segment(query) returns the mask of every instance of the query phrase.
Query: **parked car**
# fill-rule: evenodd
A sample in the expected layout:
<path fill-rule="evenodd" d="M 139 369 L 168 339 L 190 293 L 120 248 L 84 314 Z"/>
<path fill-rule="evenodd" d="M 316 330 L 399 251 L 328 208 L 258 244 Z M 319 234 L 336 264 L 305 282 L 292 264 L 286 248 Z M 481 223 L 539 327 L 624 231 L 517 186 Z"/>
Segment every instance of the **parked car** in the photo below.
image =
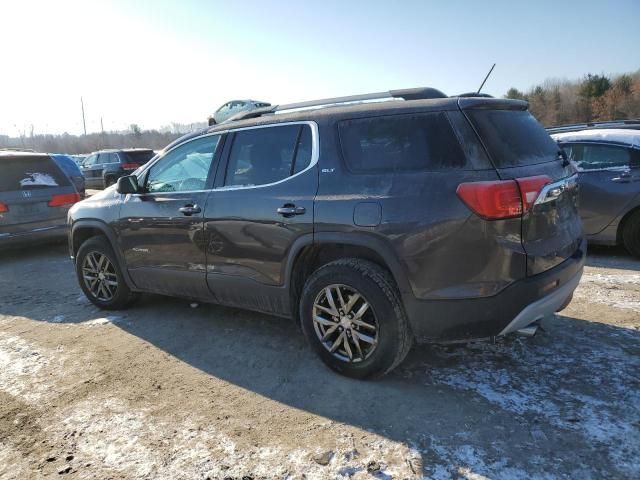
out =
<path fill-rule="evenodd" d="M 80 168 L 72 158 L 66 155 L 58 154 L 50 154 L 51 157 L 71 180 L 76 189 L 80 194 L 81 198 L 85 198 L 85 181 L 84 176 Z"/>
<path fill-rule="evenodd" d="M 71 181 L 53 159 L 49 155 L 30 152 L 8 151 L 0 151 L 0 245 L 19 244 L 32 240 L 47 240 L 55 238 L 64 238 L 67 232 L 67 213 L 70 206 L 80 200 L 80 196 Z"/>
<path fill-rule="evenodd" d="M 617 129 L 590 129 L 573 132 L 553 134 L 552 136 L 565 151 L 570 161 L 574 163 L 578 172 L 580 214 L 584 223 L 585 232 L 589 241 L 596 244 L 616 245 L 621 243 L 633 255 L 640 257 L 640 130 L 615 128 Z"/>
<path fill-rule="evenodd" d="M 566 306 L 582 275 L 586 247 L 578 213 L 575 170 L 561 157 L 559 147 L 528 112 L 526 102 L 479 97 L 449 98 L 434 88 L 404 90 L 272 107 L 262 112 L 180 138 L 134 175 L 121 178 L 116 186 L 74 206 L 70 213 L 70 249 L 81 288 L 93 304 L 106 309 L 125 309 L 141 291 L 178 296 L 290 317 L 299 322 L 311 346 L 328 366 L 345 375 L 361 378 L 384 374 L 403 361 L 413 342 L 457 341 L 493 337 L 519 331 L 533 333 L 537 320 Z M 389 97 L 397 101 L 372 101 Z"/>
<path fill-rule="evenodd" d="M 152 149 L 111 149 L 109 150 L 102 150 L 88 155 L 82 166 L 82 171 L 85 177 L 85 183 L 88 188 L 105 188 L 116 183 L 121 176 L 131 173 L 149 161 L 155 155 Z"/>
<path fill-rule="evenodd" d="M 87 156 L 88 155 L 70 155 L 70 156 L 75 163 L 79 166 L 82 166 Z"/>
<path fill-rule="evenodd" d="M 209 117 L 208 122 L 209 126 L 221 123 L 229 119 L 238 113 L 250 111 L 260 108 L 272 106 L 271 104 L 264 102 L 253 100 L 232 100 L 221 106 L 214 114 Z"/>

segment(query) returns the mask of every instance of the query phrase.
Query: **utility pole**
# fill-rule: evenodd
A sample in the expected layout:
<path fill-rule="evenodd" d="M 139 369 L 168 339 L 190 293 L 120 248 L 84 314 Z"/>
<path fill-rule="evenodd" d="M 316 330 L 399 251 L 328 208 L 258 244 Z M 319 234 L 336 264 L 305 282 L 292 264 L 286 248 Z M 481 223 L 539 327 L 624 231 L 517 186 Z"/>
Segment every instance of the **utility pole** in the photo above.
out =
<path fill-rule="evenodd" d="M 82 95 L 80 99 L 81 99 L 82 117 L 83 123 L 84 135 L 86 136 L 87 133 L 86 130 L 85 114 L 83 100 Z"/>
<path fill-rule="evenodd" d="M 102 142 L 102 148 L 105 148 L 106 144 L 105 139 L 105 134 L 103 124 L 103 117 L 100 117 L 101 130 Z"/>

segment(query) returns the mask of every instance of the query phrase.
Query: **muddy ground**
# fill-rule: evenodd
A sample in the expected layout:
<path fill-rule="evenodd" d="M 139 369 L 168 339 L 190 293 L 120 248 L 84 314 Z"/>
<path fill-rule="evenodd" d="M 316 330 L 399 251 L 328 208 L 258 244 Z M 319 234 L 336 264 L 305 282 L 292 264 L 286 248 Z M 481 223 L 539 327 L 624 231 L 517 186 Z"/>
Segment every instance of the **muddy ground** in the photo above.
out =
<path fill-rule="evenodd" d="M 208 304 L 192 309 L 187 301 L 147 295 L 129 311 L 110 314 L 97 310 L 80 293 L 64 245 L 23 249 L 0 254 L 0 479 L 71 478 L 103 479 L 346 478 L 465 478 L 469 479 L 640 478 L 640 263 L 617 249 L 592 249 L 583 280 L 569 309 L 544 322 L 544 331 L 533 338 L 507 338 L 495 344 L 417 347 L 394 373 L 377 382 L 362 382 L 342 378 L 328 371 L 306 347 L 302 335 L 286 320 Z"/>

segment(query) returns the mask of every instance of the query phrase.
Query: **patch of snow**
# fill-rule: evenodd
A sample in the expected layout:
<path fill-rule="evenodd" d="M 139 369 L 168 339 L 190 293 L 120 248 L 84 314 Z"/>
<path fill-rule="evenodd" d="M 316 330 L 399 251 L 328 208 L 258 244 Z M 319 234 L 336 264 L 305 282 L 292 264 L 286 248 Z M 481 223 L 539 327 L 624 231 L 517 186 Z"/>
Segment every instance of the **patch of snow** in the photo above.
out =
<path fill-rule="evenodd" d="M 66 315 L 55 315 L 51 321 L 54 323 L 60 323 L 64 321 L 66 317 L 64 316 Z"/>
<path fill-rule="evenodd" d="M 42 350 L 34 347 L 19 337 L 4 334 L 0 334 L 0 390 L 30 402 L 36 402 L 46 392 L 48 388 L 41 372 L 48 364 L 47 355 L 42 355 Z"/>
<path fill-rule="evenodd" d="M 109 316 L 97 318 L 89 321 L 82 322 L 82 325 L 91 326 L 104 325 L 111 324 L 115 324 L 123 322 L 123 317 L 114 315 L 109 315 Z"/>

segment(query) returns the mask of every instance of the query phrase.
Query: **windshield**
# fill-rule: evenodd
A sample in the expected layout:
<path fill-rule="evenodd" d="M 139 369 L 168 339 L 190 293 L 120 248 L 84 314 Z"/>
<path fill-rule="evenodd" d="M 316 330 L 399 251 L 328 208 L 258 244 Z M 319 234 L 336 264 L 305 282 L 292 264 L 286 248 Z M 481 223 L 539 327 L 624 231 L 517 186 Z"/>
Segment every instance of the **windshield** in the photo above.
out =
<path fill-rule="evenodd" d="M 65 186 L 70 186 L 69 180 L 52 159 L 47 156 L 41 156 L 25 157 L 24 156 L 9 158 L 0 158 L 0 191 L 11 191 L 50 188 Z"/>
<path fill-rule="evenodd" d="M 148 162 L 154 156 L 154 152 L 151 150 L 145 150 L 143 151 L 129 151 L 121 152 L 121 154 L 124 158 L 123 159 L 123 163 L 132 163 L 142 165 Z"/>

